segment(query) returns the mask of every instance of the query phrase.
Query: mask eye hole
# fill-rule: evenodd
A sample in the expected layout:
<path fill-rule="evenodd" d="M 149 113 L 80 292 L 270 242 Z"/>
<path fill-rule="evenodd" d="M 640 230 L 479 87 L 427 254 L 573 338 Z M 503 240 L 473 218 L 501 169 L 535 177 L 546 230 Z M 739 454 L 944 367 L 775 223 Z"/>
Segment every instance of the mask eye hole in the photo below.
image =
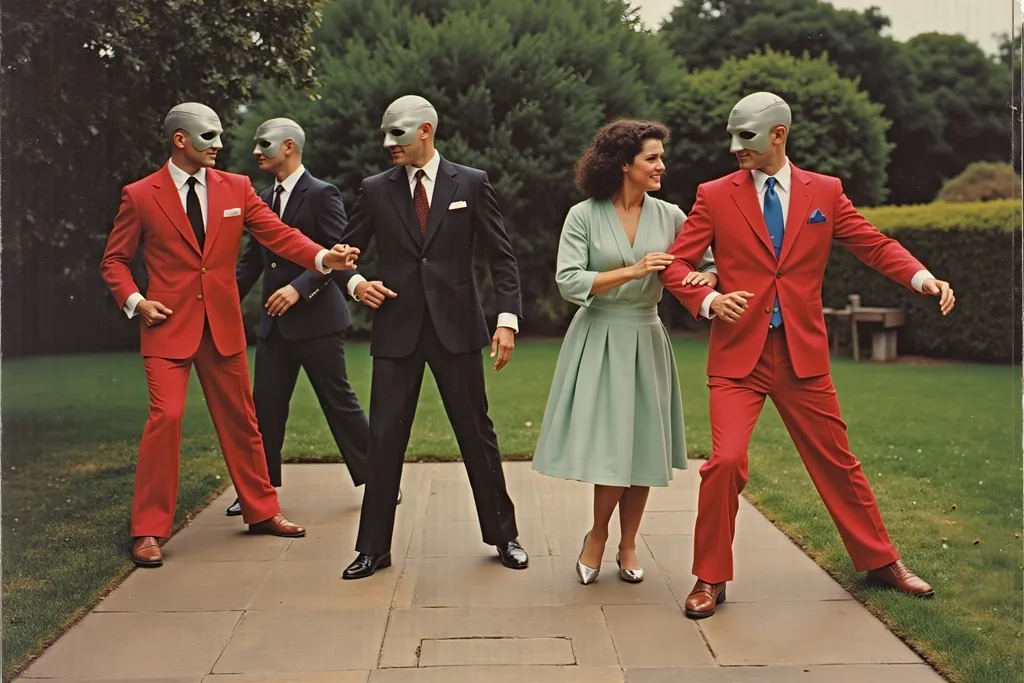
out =
<path fill-rule="evenodd" d="M 754 138 L 757 134 L 753 132 L 749 131 L 743 131 L 739 133 L 740 137 L 745 140 L 750 140 Z"/>
<path fill-rule="evenodd" d="M 212 131 L 201 133 L 200 136 L 203 140 L 209 141 L 214 139 L 217 135 L 217 133 Z"/>
<path fill-rule="evenodd" d="M 271 142 L 267 140 L 261 140 L 258 142 L 259 146 L 263 149 L 267 149 L 271 146 Z"/>
<path fill-rule="evenodd" d="M 406 130 L 400 129 L 395 128 L 388 131 L 391 136 L 396 137 L 401 137 L 406 134 Z"/>

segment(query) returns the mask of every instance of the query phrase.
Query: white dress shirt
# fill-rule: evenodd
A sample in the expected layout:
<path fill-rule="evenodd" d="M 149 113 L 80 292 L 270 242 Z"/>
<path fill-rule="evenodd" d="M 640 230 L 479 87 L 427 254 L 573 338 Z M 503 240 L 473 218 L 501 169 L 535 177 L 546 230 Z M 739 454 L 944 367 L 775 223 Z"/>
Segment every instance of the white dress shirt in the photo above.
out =
<path fill-rule="evenodd" d="M 432 203 L 432 197 L 441 157 L 435 149 L 434 155 L 423 167 L 424 175 L 422 182 L 427 196 L 428 206 Z M 497 319 L 497 327 L 508 327 L 518 334 L 518 317 L 515 313 L 500 312 Z M 419 168 L 410 165 L 405 167 L 409 184 L 410 194 L 414 196 L 417 181 L 416 174 Z M 366 279 L 357 273 L 348 281 L 347 290 L 352 298 L 356 300 L 355 287 Z"/>
<path fill-rule="evenodd" d="M 198 171 L 191 176 L 186 172 L 178 167 L 171 161 L 168 166 L 171 177 L 177 189 L 183 207 L 187 213 L 188 178 L 193 177 L 197 178 L 195 189 L 199 202 L 203 218 L 203 227 L 204 231 L 208 221 L 208 187 L 206 181 L 206 167 L 200 167 Z M 126 315 L 130 318 L 135 317 L 138 303 L 145 300 L 141 293 L 135 292 L 129 296 L 123 308 Z M 282 194 L 281 212 L 283 213 L 286 197 L 294 187 L 304 168 L 300 166 L 299 170 L 284 181 L 287 190 Z M 332 271 L 323 267 L 323 258 L 328 253 L 328 249 L 322 249 L 315 258 L 316 269 L 325 275 Z"/>
<path fill-rule="evenodd" d="M 283 216 L 288 202 L 293 193 L 295 186 L 305 171 L 304 165 L 300 164 L 295 171 L 282 181 L 275 181 L 271 196 L 271 207 L 273 204 L 273 197 L 276 193 L 279 186 L 283 186 L 283 190 L 280 195 L 279 216 Z"/>
<path fill-rule="evenodd" d="M 781 205 L 784 226 L 788 218 L 792 186 L 792 168 L 787 158 L 783 166 L 774 176 L 776 180 L 775 189 Z M 763 216 L 768 174 L 756 169 L 751 171 L 752 178 L 758 198 L 759 205 Z M 715 314 L 710 309 L 710 304 L 721 294 L 718 292 L 711 292 L 702 303 L 700 311 L 701 315 L 707 318 L 713 318 Z M 919 292 L 923 291 L 923 281 L 933 277 L 929 271 L 923 270 L 914 275 L 911 283 L 914 289 Z"/>

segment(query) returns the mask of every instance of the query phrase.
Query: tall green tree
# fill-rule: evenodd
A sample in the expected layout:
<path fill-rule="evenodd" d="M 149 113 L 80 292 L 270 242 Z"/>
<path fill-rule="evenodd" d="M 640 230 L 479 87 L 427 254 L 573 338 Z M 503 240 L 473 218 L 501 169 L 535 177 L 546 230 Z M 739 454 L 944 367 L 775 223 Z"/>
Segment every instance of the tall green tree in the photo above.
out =
<path fill-rule="evenodd" d="M 886 137 L 893 146 L 888 185 L 891 203 L 915 203 L 931 201 L 944 179 L 956 174 L 974 160 L 1004 160 L 1005 156 L 992 157 L 993 147 L 1006 146 L 1005 127 L 994 129 L 990 113 L 1007 99 L 1004 92 L 998 100 L 991 95 L 1001 87 L 1006 89 L 1009 76 L 993 66 L 980 50 L 962 38 L 945 42 L 922 37 L 905 45 L 881 34 L 891 23 L 876 7 L 860 12 L 838 9 L 823 0 L 681 0 L 658 33 L 690 69 L 715 68 L 731 57 L 741 57 L 767 47 L 795 55 L 827 56 L 843 77 L 854 79 L 873 101 L 883 104 L 883 114 L 893 122 Z M 969 125 L 959 114 L 950 118 L 936 105 L 949 98 L 931 94 L 935 91 L 959 91 L 963 101 L 973 103 L 971 140 L 979 135 L 998 140 L 998 144 L 958 145 L 954 152 L 947 149 L 959 126 Z M 944 47 L 953 51 L 950 63 L 941 66 Z"/>
<path fill-rule="evenodd" d="M 683 200 L 678 203 L 686 210 L 691 206 L 699 183 L 737 170 L 736 158 L 729 153 L 730 139 L 726 131 L 729 113 L 738 100 L 749 93 L 767 90 L 785 99 L 792 110 L 793 120 L 787 144 L 787 153 L 793 164 L 808 170 L 834 175 L 843 179 L 845 192 L 856 205 L 876 205 L 885 198 L 885 174 L 890 148 L 885 136 L 889 123 L 881 114 L 881 106 L 871 101 L 851 80 L 840 77 L 826 58 L 795 57 L 769 50 L 743 59 L 728 59 L 718 68 L 692 72 L 683 80 L 683 86 L 667 110 L 667 120 L 673 132 L 665 181 L 666 190 Z"/>
<path fill-rule="evenodd" d="M 133 338 L 138 328 L 118 314 L 98 277 L 98 262 L 120 198 L 119 187 L 155 169 L 166 161 L 167 149 L 160 130 L 164 113 L 178 101 L 199 100 L 215 108 L 227 124 L 234 118 L 237 105 L 248 98 L 256 78 L 300 90 L 315 84 L 308 41 L 317 20 L 315 11 L 321 0 L 222 0 L 199 2 L 188 0 L 11 0 L 0 5 L 4 49 L 0 56 L 4 93 L 0 114 L 3 185 L 3 349 L 6 354 L 106 348 Z"/>
<path fill-rule="evenodd" d="M 439 113 L 437 140 L 440 153 L 455 161 L 487 170 L 498 195 L 504 219 L 519 260 L 526 314 L 523 331 L 559 331 L 571 309 L 558 297 L 553 276 L 559 231 L 569 206 L 580 200 L 572 184 L 574 162 L 600 125 L 616 116 L 655 117 L 684 75 L 677 61 L 659 41 L 640 29 L 628 4 L 603 0 L 456 0 L 440 8 L 436 2 L 384 0 L 341 0 L 325 8 L 323 25 L 314 38 L 322 87 L 313 101 L 284 88 L 266 87 L 236 131 L 247 142 L 261 121 L 274 116 L 291 116 L 305 128 L 307 139 L 304 161 L 313 173 L 339 186 L 350 207 L 361 180 L 392 165 L 378 126 L 387 103 L 404 94 L 419 94 L 432 101 Z M 253 171 L 248 144 L 239 144 L 232 150 L 235 167 Z M 491 295 L 485 267 L 478 277 L 485 297 Z M 353 8 L 367 11 L 353 27 Z M 372 250 L 362 264 L 372 274 Z M 366 325 L 365 311 L 354 309 L 360 324 Z"/>
<path fill-rule="evenodd" d="M 1009 105 L 1011 97 L 1011 72 L 1008 66 L 985 54 L 978 45 L 959 35 L 928 33 L 915 36 L 905 43 L 905 51 L 911 59 L 920 84 L 920 98 L 927 103 L 931 118 L 942 124 L 939 138 L 916 154 L 903 155 L 892 173 L 903 176 L 903 182 L 910 183 L 934 196 L 944 181 L 955 177 L 974 161 L 1005 161 L 1012 146 L 1011 131 L 1012 114 Z"/>

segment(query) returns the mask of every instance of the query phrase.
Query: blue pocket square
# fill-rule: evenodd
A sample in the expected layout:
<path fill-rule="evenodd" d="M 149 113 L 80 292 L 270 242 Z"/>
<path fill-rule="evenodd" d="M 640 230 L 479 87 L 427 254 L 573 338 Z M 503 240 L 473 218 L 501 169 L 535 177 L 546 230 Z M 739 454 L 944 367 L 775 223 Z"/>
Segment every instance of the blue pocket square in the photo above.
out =
<path fill-rule="evenodd" d="M 809 224 L 822 223 L 827 222 L 826 216 L 822 213 L 820 209 L 815 209 L 808 221 Z"/>

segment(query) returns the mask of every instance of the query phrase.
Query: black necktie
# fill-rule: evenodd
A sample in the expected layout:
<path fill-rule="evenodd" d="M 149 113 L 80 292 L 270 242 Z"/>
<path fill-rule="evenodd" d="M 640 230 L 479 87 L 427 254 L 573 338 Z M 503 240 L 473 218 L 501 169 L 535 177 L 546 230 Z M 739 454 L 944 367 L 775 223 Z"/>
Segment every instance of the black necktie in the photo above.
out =
<path fill-rule="evenodd" d="M 189 177 L 187 181 L 189 187 L 186 198 L 186 212 L 197 240 L 200 250 L 204 249 L 205 233 L 204 224 L 202 212 L 198 196 L 196 192 L 195 187 L 198 181 L 195 177 Z"/>
<path fill-rule="evenodd" d="M 281 216 L 280 203 L 280 197 L 284 190 L 283 185 L 280 184 L 275 187 L 274 192 L 274 197 L 271 208 L 272 208 L 272 211 L 280 217 Z"/>

